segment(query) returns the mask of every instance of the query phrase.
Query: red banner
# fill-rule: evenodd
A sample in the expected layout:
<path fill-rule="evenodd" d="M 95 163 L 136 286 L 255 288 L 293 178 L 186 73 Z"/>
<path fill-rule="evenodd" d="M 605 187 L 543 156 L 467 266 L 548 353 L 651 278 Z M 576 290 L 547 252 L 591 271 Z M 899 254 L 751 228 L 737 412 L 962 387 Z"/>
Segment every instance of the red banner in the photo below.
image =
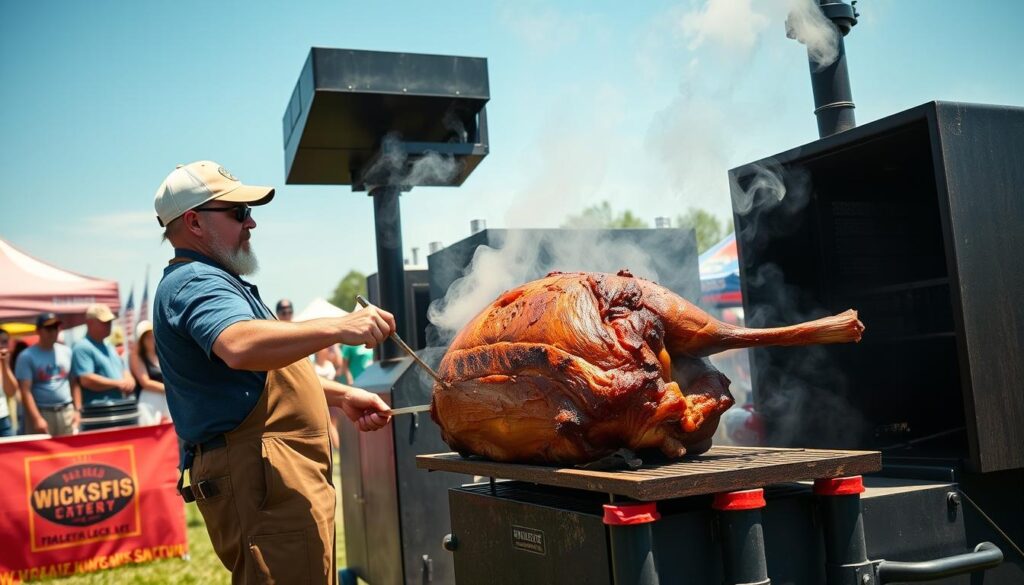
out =
<path fill-rule="evenodd" d="M 4 479 L 0 500 L 0 533 L 5 543 L 0 548 L 0 585 L 37 579 L 65 576 L 162 558 L 179 557 L 188 553 L 183 502 L 176 492 L 178 446 L 172 424 L 84 433 L 80 435 L 0 444 L 0 478 Z"/>

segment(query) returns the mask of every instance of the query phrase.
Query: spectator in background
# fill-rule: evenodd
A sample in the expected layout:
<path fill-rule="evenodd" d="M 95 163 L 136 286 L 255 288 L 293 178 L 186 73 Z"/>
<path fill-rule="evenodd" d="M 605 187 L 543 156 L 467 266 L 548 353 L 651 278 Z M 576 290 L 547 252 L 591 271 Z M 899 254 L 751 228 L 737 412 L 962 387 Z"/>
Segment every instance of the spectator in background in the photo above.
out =
<path fill-rule="evenodd" d="M 326 380 L 335 381 L 337 376 L 337 370 L 334 364 L 338 361 L 336 346 L 332 345 L 322 349 L 316 352 L 313 357 L 313 364 L 314 370 L 318 376 Z M 333 448 L 337 450 L 340 445 L 340 440 L 337 429 L 340 409 L 333 407 L 329 407 L 330 420 L 331 424 L 328 430 L 329 439 Z"/>
<path fill-rule="evenodd" d="M 112 329 L 108 339 L 109 343 L 113 346 L 118 356 L 121 356 L 123 362 L 127 363 L 127 359 L 125 359 L 125 349 L 126 351 L 125 338 L 126 334 L 120 326 L 116 327 L 112 327 Z"/>
<path fill-rule="evenodd" d="M 84 390 L 83 397 L 86 406 L 96 402 L 120 400 L 133 394 L 135 386 L 134 380 L 114 348 L 106 339 L 110 334 L 115 316 L 106 304 L 93 304 L 86 310 L 86 337 L 74 345 L 71 371 Z"/>
<path fill-rule="evenodd" d="M 292 302 L 288 299 L 280 299 L 276 305 L 275 312 L 278 320 L 289 322 L 293 321 L 294 309 Z"/>
<path fill-rule="evenodd" d="M 0 437 L 14 436 L 14 427 L 12 421 L 8 399 L 16 396 L 18 385 L 12 369 L 10 350 L 10 336 L 6 330 L 0 329 L 0 387 L 2 391 L 0 395 Z"/>
<path fill-rule="evenodd" d="M 167 404 L 163 377 L 155 347 L 152 322 L 145 320 L 139 322 L 136 328 L 136 345 L 130 356 L 130 367 L 131 373 L 137 383 L 136 388 L 139 410 L 139 424 L 144 426 L 158 424 L 172 420 Z"/>
<path fill-rule="evenodd" d="M 366 348 L 366 345 L 355 346 L 343 345 L 341 353 L 341 364 L 339 376 L 339 382 L 344 377 L 344 383 L 351 385 L 359 376 L 373 361 L 373 350 Z"/>
<path fill-rule="evenodd" d="M 15 364 L 15 376 L 18 382 L 24 407 L 26 425 L 32 432 L 49 434 L 54 437 L 75 434 L 80 419 L 81 395 L 79 387 L 71 384 L 70 376 L 72 357 L 71 348 L 57 342 L 61 321 L 55 313 L 47 312 L 37 316 L 36 324 L 39 340 L 37 344 L 29 347 L 20 353 Z"/>

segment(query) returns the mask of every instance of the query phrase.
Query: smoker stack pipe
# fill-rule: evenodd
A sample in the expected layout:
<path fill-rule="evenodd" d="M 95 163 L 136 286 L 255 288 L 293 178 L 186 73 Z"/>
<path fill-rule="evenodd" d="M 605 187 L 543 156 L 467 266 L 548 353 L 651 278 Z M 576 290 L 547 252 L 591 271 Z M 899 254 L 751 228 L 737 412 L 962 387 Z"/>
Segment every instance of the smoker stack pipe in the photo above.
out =
<path fill-rule="evenodd" d="M 821 11 L 836 27 L 840 34 L 837 43 L 837 56 L 834 62 L 823 69 L 809 56 L 810 70 L 819 137 L 823 138 L 852 128 L 856 126 L 852 93 L 849 78 L 844 38 L 857 22 L 857 14 L 854 7 L 840 0 L 818 0 Z"/>
<path fill-rule="evenodd" d="M 404 269 L 399 197 L 402 189 L 397 186 L 380 186 L 372 189 L 369 194 L 373 198 L 375 223 L 378 276 L 378 283 L 380 295 L 380 307 L 394 314 L 398 333 L 406 335 L 406 311 L 404 293 Z M 381 345 L 381 360 L 387 360 L 399 357 L 403 354 L 395 342 L 389 339 Z"/>

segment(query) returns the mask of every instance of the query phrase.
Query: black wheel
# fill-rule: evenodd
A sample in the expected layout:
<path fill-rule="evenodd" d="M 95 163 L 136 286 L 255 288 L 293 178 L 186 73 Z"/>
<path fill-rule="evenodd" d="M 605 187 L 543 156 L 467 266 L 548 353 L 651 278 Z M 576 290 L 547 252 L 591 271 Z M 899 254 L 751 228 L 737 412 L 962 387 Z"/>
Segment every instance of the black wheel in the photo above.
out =
<path fill-rule="evenodd" d="M 339 571 L 339 585 L 357 585 L 357 576 L 350 568 L 344 568 Z"/>

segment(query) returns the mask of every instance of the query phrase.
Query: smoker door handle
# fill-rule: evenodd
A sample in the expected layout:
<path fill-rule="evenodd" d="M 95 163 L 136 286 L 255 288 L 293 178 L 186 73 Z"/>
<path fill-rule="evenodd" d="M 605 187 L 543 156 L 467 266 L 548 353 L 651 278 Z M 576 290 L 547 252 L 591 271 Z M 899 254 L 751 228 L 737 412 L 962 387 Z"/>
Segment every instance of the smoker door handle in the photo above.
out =
<path fill-rule="evenodd" d="M 997 566 L 1003 561 L 1003 553 L 998 546 L 990 542 L 982 542 L 975 547 L 974 552 L 966 553 L 927 561 L 915 562 L 903 562 L 883 560 L 877 566 L 878 581 L 883 584 L 895 582 L 920 581 L 928 581 L 950 576 L 987 569 Z"/>

